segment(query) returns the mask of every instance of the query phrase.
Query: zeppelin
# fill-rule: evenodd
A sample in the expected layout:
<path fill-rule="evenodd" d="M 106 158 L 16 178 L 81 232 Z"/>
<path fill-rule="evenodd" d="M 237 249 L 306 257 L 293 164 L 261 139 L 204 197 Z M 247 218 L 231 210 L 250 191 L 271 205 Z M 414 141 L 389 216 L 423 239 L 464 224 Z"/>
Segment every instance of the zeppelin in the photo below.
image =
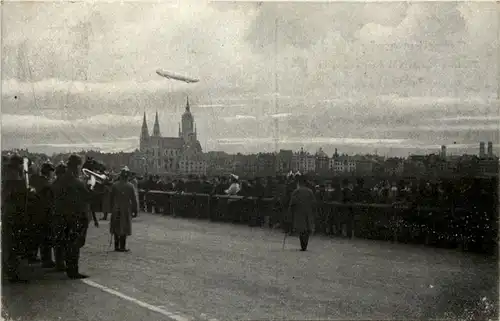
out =
<path fill-rule="evenodd" d="M 168 79 L 171 79 L 181 81 L 188 83 L 194 83 L 199 82 L 199 79 L 192 78 L 175 74 L 170 72 L 159 69 L 156 72 L 158 75 Z"/>

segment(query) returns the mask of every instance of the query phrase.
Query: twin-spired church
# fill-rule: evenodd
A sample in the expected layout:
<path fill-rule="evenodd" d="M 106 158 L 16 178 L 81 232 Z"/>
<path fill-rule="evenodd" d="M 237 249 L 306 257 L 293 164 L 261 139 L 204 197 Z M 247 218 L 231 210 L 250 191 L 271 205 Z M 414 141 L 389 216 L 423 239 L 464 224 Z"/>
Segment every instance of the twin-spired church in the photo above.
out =
<path fill-rule="evenodd" d="M 187 98 L 185 109 L 179 127 L 178 137 L 162 137 L 161 134 L 158 113 L 156 112 L 152 135 L 150 136 L 145 112 L 144 115 L 140 137 L 140 146 L 139 151 L 135 153 L 134 157 L 138 168 L 143 167 L 142 169 L 151 174 L 182 174 L 205 175 L 207 168 L 203 155 L 201 145 L 197 138 L 197 133 L 194 118 L 190 110 L 189 98 Z"/>

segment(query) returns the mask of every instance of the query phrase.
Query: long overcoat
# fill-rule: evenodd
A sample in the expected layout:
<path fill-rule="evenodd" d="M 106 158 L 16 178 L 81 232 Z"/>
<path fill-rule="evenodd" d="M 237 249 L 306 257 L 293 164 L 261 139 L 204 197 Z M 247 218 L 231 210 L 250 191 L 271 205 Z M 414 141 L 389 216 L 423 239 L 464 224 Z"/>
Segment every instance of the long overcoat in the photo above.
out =
<path fill-rule="evenodd" d="M 289 209 L 293 224 L 292 231 L 296 233 L 312 233 L 314 226 L 314 217 L 316 205 L 316 201 L 315 196 L 311 189 L 306 187 L 300 186 L 292 193 L 290 202 Z"/>
<path fill-rule="evenodd" d="M 136 201 L 139 207 L 139 193 L 138 180 L 135 178 L 130 181 L 130 182 L 133 186 L 134 188 L 134 192 L 136 199 Z"/>
<path fill-rule="evenodd" d="M 110 213 L 112 212 L 111 205 L 111 195 L 112 185 L 110 184 L 105 184 L 104 187 L 104 192 L 102 196 L 102 212 L 105 213 Z"/>
<path fill-rule="evenodd" d="M 131 183 L 124 181 L 119 181 L 115 183 L 114 182 L 111 193 L 111 201 L 112 209 L 110 227 L 110 233 L 114 235 L 123 236 L 130 236 L 132 232 L 132 212 L 137 210 L 138 206 L 133 185 Z"/>

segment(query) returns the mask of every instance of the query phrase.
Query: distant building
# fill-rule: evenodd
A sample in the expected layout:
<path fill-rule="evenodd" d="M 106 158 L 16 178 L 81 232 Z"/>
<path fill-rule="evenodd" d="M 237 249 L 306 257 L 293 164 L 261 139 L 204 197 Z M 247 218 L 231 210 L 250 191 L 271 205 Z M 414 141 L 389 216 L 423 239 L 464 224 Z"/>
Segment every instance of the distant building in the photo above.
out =
<path fill-rule="evenodd" d="M 278 154 L 277 153 L 276 162 L 277 172 L 283 174 L 288 173 L 292 170 L 293 166 L 292 167 L 293 155 L 293 151 L 291 150 L 280 150 Z"/>
<path fill-rule="evenodd" d="M 273 153 L 258 153 L 256 159 L 257 175 L 262 177 L 273 176 L 275 175 L 276 163 L 276 155 Z"/>
<path fill-rule="evenodd" d="M 404 169 L 404 163 L 402 159 L 398 158 L 388 158 L 385 162 L 385 174 L 390 175 L 400 175 L 403 173 Z"/>
<path fill-rule="evenodd" d="M 479 157 L 481 158 L 485 158 L 486 154 L 485 153 L 485 144 L 484 142 L 480 142 L 479 151 Z"/>
<path fill-rule="evenodd" d="M 233 155 L 232 160 L 232 168 L 230 172 L 236 175 L 244 177 L 254 177 L 258 175 L 257 162 L 257 155 L 253 154 L 249 155 L 237 154 L 238 155 Z"/>
<path fill-rule="evenodd" d="M 369 175 L 373 173 L 374 161 L 368 158 L 362 156 L 355 160 L 356 168 L 355 170 L 356 174 L 361 175 Z"/>
<path fill-rule="evenodd" d="M 492 158 L 494 157 L 493 150 L 493 144 L 490 140 L 487 145 L 487 148 L 488 158 Z"/>
<path fill-rule="evenodd" d="M 195 157 L 195 158 L 187 156 L 183 156 L 178 160 L 179 164 L 178 173 L 182 175 L 206 175 L 207 171 L 207 164 L 203 157 Z"/>
<path fill-rule="evenodd" d="M 330 167 L 333 172 L 337 174 L 348 173 L 354 173 L 356 170 L 356 159 L 352 158 L 347 155 L 342 155 L 335 157 L 335 155 L 331 158 L 330 163 Z"/>
<path fill-rule="evenodd" d="M 293 154 L 292 165 L 292 170 L 295 171 L 299 171 L 302 173 L 306 173 L 315 172 L 316 168 L 316 160 L 315 156 L 307 152 L 302 148 L 301 149 L 301 150 Z"/>
<path fill-rule="evenodd" d="M 145 171 L 152 173 L 177 174 L 205 174 L 207 167 L 202 151 L 201 145 L 197 137 L 197 133 L 193 115 L 191 114 L 189 101 L 187 98 L 185 110 L 179 129 L 178 137 L 162 137 L 160 131 L 160 126 L 158 118 L 158 113 L 156 113 L 152 136 L 149 134 L 146 117 L 145 113 L 141 130 L 139 154 L 133 157 L 137 160 L 143 160 Z"/>
<path fill-rule="evenodd" d="M 478 165 L 478 169 L 477 171 L 480 176 L 494 177 L 498 176 L 499 172 L 499 159 L 495 157 L 496 158 L 491 157 L 493 158 L 479 160 Z"/>
<path fill-rule="evenodd" d="M 233 170 L 233 160 L 234 156 L 220 151 L 210 151 L 205 154 L 205 158 L 207 165 L 207 175 L 214 176 L 225 175 L 231 173 Z"/>
<path fill-rule="evenodd" d="M 329 156 L 324 152 L 322 148 L 320 148 L 316 153 L 315 158 L 316 166 L 315 164 L 316 172 L 321 173 L 327 173 L 329 170 Z"/>

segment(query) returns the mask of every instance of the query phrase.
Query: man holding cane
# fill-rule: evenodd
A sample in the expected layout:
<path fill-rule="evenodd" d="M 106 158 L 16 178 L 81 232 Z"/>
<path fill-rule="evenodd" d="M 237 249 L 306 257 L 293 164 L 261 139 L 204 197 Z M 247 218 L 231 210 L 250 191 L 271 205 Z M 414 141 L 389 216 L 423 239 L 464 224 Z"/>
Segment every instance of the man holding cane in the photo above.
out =
<path fill-rule="evenodd" d="M 308 246 L 309 238 L 313 231 L 314 221 L 314 216 L 316 204 L 316 199 L 314 194 L 311 189 L 306 186 L 306 181 L 304 176 L 297 174 L 295 178 L 297 188 L 293 191 L 289 205 L 289 212 L 291 216 L 291 233 L 295 233 L 299 234 L 300 243 L 301 247 L 301 251 L 306 251 Z"/>

